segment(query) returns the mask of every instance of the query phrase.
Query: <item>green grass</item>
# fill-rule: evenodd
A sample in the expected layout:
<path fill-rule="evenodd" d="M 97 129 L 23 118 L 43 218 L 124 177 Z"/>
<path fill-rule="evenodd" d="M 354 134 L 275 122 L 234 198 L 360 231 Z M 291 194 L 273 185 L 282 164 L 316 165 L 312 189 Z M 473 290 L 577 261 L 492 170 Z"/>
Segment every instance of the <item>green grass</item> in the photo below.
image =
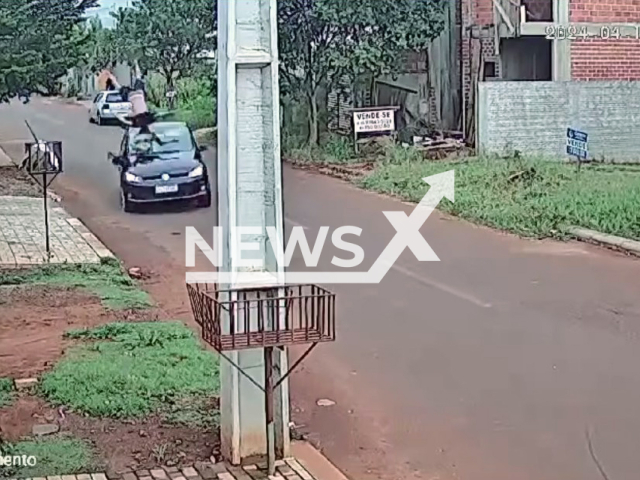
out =
<path fill-rule="evenodd" d="M 184 122 L 193 130 L 214 127 L 216 124 L 216 98 L 210 95 L 201 95 L 181 102 L 176 114 L 176 120 Z"/>
<path fill-rule="evenodd" d="M 121 418 L 141 418 L 188 398 L 196 397 L 211 398 L 219 393 L 219 361 L 216 355 L 202 349 L 192 332 L 181 323 L 142 323 L 138 324 L 116 323 L 90 330 L 71 332 L 69 338 L 85 340 L 82 344 L 70 350 L 67 354 L 41 382 L 40 392 L 47 400 L 56 405 L 65 405 L 76 411 L 97 417 Z"/>
<path fill-rule="evenodd" d="M 140 309 L 149 308 L 152 304 L 150 297 L 127 275 L 117 261 L 106 259 L 101 264 L 67 265 L 56 265 L 37 267 L 32 269 L 15 272 L 0 272 L 0 285 L 43 285 L 80 288 L 98 296 L 106 308 L 117 310 Z"/>
<path fill-rule="evenodd" d="M 90 473 L 96 468 L 96 461 L 91 447 L 86 443 L 77 439 L 60 435 L 43 439 L 25 441 L 3 447 L 2 454 L 7 455 L 34 456 L 37 463 L 32 467 L 27 465 L 7 467 L 0 466 L 0 478 L 30 478 L 63 475 Z"/>
<path fill-rule="evenodd" d="M 411 152 L 399 152 L 396 147 L 370 176 L 360 180 L 360 186 L 375 191 L 398 196 L 404 199 L 418 202 L 429 189 L 421 178 L 454 169 L 456 173 L 456 202 L 442 201 L 439 208 L 447 212 L 478 223 L 530 237 L 566 237 L 568 227 L 578 226 L 628 238 L 640 239 L 640 167 L 596 164 L 584 166 L 579 174 L 575 165 L 532 159 L 473 159 L 462 162 L 425 162 Z"/>
<path fill-rule="evenodd" d="M 219 410 L 212 405 L 210 398 L 203 396 L 188 396 L 166 404 L 161 408 L 161 417 L 169 424 L 193 428 L 210 429 L 215 426 L 219 425 Z"/>
<path fill-rule="evenodd" d="M 14 383 L 12 379 L 8 378 L 0 378 L 0 408 L 10 405 L 13 400 L 14 394 Z"/>
<path fill-rule="evenodd" d="M 296 145 L 297 140 L 292 140 L 291 145 L 285 145 L 285 155 L 292 160 L 301 163 L 338 164 L 346 164 L 363 161 L 357 157 L 352 140 L 346 137 L 335 135 L 331 135 L 322 141 L 320 145 L 316 146 L 304 145 Z"/>

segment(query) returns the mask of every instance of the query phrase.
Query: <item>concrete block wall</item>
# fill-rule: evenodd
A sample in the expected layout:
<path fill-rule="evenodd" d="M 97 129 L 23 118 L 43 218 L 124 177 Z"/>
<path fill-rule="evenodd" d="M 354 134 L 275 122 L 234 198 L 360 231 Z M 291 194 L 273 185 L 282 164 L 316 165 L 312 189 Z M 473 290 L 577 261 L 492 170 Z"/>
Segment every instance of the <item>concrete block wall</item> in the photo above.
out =
<path fill-rule="evenodd" d="M 575 128 L 589 133 L 589 150 L 591 158 L 620 162 L 640 162 L 640 82 L 616 81 L 586 82 L 581 81 L 559 82 L 506 82 L 484 82 L 479 85 L 478 102 L 478 146 L 480 154 L 507 153 L 517 150 L 525 153 L 558 158 L 565 158 L 567 128 Z"/>
<path fill-rule="evenodd" d="M 626 38 L 615 38 L 615 27 L 611 26 L 607 29 L 610 33 L 610 38 L 606 38 L 606 30 L 597 35 L 601 38 L 577 39 L 571 40 L 571 64 L 572 78 L 576 80 L 640 80 L 640 27 L 637 33 L 625 34 Z M 570 21 L 603 24 L 628 23 L 640 23 L 640 2 L 636 0 L 570 0 L 569 7 Z"/>

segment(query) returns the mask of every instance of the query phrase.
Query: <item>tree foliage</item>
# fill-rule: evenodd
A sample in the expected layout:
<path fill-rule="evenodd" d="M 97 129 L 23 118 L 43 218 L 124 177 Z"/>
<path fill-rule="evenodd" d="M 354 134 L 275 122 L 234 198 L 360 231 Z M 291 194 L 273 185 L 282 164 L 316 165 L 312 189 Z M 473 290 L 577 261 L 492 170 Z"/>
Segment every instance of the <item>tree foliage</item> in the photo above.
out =
<path fill-rule="evenodd" d="M 114 29 L 104 28 L 101 21 L 97 18 L 93 18 L 86 22 L 84 29 L 89 39 L 83 44 L 83 56 L 79 66 L 87 69 L 91 72 L 98 72 L 102 70 L 111 68 L 119 61 L 123 60 L 125 56 L 123 52 L 124 48 Z"/>
<path fill-rule="evenodd" d="M 81 27 L 87 9 L 96 6 L 98 0 L 0 0 L 0 100 L 5 101 L 24 90 L 52 92 L 58 79 L 82 58 L 82 46 L 87 40 L 87 35 Z"/>
<path fill-rule="evenodd" d="M 216 0 L 139 0 L 130 8 L 122 8 L 114 14 L 117 25 L 117 36 L 122 45 L 123 54 L 131 61 L 137 61 L 142 69 L 158 71 L 165 77 L 168 86 L 172 87 L 177 78 L 191 73 L 200 60 L 201 55 L 216 49 L 216 20 L 217 4 Z"/>
<path fill-rule="evenodd" d="M 307 101 L 309 113 L 310 143 L 318 143 L 318 115 L 317 96 L 321 85 L 332 86 L 345 77 L 355 80 L 359 76 L 367 74 L 375 76 L 391 72 L 400 67 L 399 63 L 406 52 L 424 50 L 443 29 L 445 0 L 312 0 L 279 0 L 279 35 L 282 83 L 284 91 Z"/>

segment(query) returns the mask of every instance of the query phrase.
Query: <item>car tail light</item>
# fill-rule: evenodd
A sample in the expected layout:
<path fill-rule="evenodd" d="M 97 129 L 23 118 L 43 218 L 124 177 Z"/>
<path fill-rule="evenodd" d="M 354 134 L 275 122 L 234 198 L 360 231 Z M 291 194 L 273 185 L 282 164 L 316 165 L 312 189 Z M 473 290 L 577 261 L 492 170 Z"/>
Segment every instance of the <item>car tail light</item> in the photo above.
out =
<path fill-rule="evenodd" d="M 109 110 L 110 108 L 109 104 L 104 104 L 102 108 L 103 112 L 105 110 Z"/>

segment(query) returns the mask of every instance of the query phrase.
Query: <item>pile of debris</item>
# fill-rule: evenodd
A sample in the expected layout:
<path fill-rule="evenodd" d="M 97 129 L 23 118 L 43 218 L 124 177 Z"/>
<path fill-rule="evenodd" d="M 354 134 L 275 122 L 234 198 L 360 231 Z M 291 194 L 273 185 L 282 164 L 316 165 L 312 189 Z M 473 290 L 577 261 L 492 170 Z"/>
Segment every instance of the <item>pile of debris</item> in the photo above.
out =
<path fill-rule="evenodd" d="M 319 173 L 350 182 L 361 178 L 372 172 L 375 166 L 375 164 L 371 162 L 346 164 L 331 164 L 327 163 L 321 164 L 304 163 L 298 162 L 293 162 L 292 165 L 295 168 Z"/>
<path fill-rule="evenodd" d="M 463 157 L 468 155 L 470 150 L 465 143 L 463 133 L 456 131 L 439 131 L 427 136 L 413 136 L 413 144 L 423 155 L 425 159 L 439 160 Z"/>

